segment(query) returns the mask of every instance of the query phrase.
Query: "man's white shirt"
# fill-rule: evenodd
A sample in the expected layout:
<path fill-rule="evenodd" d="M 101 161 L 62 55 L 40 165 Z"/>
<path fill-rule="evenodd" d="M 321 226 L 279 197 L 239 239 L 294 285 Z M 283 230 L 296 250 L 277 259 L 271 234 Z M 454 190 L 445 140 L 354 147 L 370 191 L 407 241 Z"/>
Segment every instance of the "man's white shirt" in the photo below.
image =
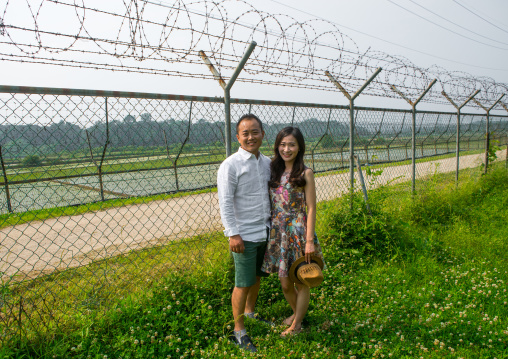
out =
<path fill-rule="evenodd" d="M 260 242 L 266 240 L 266 228 L 270 226 L 270 204 L 268 184 L 270 177 L 270 159 L 260 153 L 259 158 L 240 147 L 238 151 L 229 157 L 220 165 L 217 176 L 217 184 L 221 218 L 225 228 L 224 233 L 227 237 L 239 234 L 244 241 Z"/>

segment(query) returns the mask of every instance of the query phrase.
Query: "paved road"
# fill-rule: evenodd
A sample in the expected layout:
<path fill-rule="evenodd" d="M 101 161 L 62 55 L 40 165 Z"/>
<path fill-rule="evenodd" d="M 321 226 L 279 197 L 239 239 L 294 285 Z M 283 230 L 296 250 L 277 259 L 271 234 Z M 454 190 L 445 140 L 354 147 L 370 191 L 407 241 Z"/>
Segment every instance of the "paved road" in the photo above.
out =
<path fill-rule="evenodd" d="M 65 216 L 8 227 L 0 230 L 0 271 L 6 276 L 16 274 L 23 278 L 24 276 L 33 277 L 56 270 L 83 265 L 95 260 L 116 255 L 141 248 L 162 245 L 172 240 L 189 237 L 222 229 L 219 213 L 217 195 L 213 192 L 110 209 L 73 216 Z M 334 175 L 316 177 L 316 184 L 318 201 L 335 198 L 348 191 L 349 173 Z M 417 177 L 421 178 L 437 172 L 451 172 L 455 170 L 455 158 L 448 158 L 417 164 Z M 403 165 L 392 167 L 387 167 L 373 186 L 411 180 L 411 165 Z M 461 157 L 460 162 L 461 168 L 477 167 L 481 164 L 483 155 L 470 155 Z M 506 158 L 506 150 L 497 153 L 501 161 Z"/>

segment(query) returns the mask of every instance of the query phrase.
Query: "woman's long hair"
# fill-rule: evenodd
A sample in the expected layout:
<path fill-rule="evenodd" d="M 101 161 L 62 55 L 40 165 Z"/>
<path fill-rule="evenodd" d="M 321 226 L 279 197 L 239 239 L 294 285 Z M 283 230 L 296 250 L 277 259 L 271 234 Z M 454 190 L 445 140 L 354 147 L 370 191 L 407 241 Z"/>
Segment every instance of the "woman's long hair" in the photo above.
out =
<path fill-rule="evenodd" d="M 298 144 L 299 150 L 293 164 L 289 179 L 289 183 L 296 187 L 303 187 L 306 183 L 305 179 L 303 175 L 305 168 L 303 159 L 305 152 L 305 143 L 304 138 L 300 130 L 295 127 L 286 127 L 277 134 L 274 146 L 274 156 L 271 162 L 271 174 L 269 184 L 270 187 L 275 188 L 279 186 L 282 175 L 285 170 L 285 163 L 279 152 L 279 147 L 284 137 L 291 135 L 295 138 Z"/>

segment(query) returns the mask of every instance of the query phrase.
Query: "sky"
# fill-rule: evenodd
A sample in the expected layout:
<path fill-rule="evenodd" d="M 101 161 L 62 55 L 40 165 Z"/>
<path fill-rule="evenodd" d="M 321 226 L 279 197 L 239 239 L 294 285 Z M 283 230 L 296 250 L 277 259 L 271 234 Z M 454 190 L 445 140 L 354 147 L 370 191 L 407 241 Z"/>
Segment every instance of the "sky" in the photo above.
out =
<path fill-rule="evenodd" d="M 317 18 L 330 21 L 355 42 L 360 52 L 369 49 L 407 58 L 417 66 L 424 67 L 435 65 L 454 71 L 463 71 L 476 76 L 489 76 L 499 82 L 508 83 L 508 17 L 508 2 L 501 0 L 485 0 L 481 2 L 470 0 L 315 0 L 311 1 L 293 0 L 246 0 L 257 9 L 283 17 L 287 15 L 301 22 Z M 160 93 L 206 96 L 223 96 L 222 88 L 212 79 L 194 79 L 131 73 L 67 68 L 50 65 L 40 65 L 2 61 L 2 85 L 75 88 Z M 340 91 L 323 91 L 237 82 L 232 86 L 231 97 L 303 102 L 311 102 L 347 105 L 348 101 Z M 356 105 L 363 106 L 409 108 L 408 104 L 403 100 L 360 95 L 355 101 Z M 46 22 L 51 23 L 56 32 L 60 26 L 73 26 L 76 18 L 63 13 L 46 11 L 43 15 Z M 93 26 L 104 33 L 118 31 L 110 24 L 98 22 Z M 439 106 L 422 103 L 421 109 L 455 110 L 450 106 Z M 232 15 L 237 5 L 234 1 L 229 1 Z M 228 80 L 232 72 L 228 70 L 221 74 Z M 0 0 L 0 11 L 5 8 L 6 0 Z M 157 0 L 169 5 L 175 2 L 170 0 Z M 12 16 L 12 3 L 10 5 L 8 16 Z M 203 63 L 203 72 L 209 71 Z M 115 4 L 114 0 L 107 4 Z"/>

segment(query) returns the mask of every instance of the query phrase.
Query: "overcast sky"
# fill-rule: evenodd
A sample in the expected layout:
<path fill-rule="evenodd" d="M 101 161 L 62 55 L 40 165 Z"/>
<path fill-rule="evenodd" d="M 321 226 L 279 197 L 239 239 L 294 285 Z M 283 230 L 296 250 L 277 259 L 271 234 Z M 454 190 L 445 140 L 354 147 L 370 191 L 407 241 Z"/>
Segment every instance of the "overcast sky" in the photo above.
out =
<path fill-rule="evenodd" d="M 360 51 L 364 51 L 368 48 L 406 57 L 418 66 L 427 67 L 435 64 L 450 70 L 466 72 L 476 76 L 489 76 L 500 82 L 508 83 L 508 2 L 503 0 L 485 0 L 481 2 L 470 0 L 312 0 L 246 0 L 258 9 L 269 13 L 289 15 L 298 20 L 305 21 L 316 17 L 333 22 L 356 42 Z M 180 94 L 204 96 L 223 96 L 222 88 L 212 80 L 185 79 L 156 75 L 65 68 L 48 65 L 24 64 L 2 61 L 2 85 L 13 85 L 76 88 Z M 232 97 L 307 102 L 348 104 L 342 93 L 256 85 L 237 82 L 231 91 Z M 407 108 L 408 104 L 401 100 L 385 99 L 368 96 L 359 96 L 356 105 Z M 64 20 L 61 14 L 46 14 L 46 17 L 54 16 L 55 25 Z M 6 0 L 0 0 L 0 10 L 4 9 Z M 163 0 L 167 4 L 173 4 L 172 0 Z M 231 75 L 223 72 L 226 79 Z M 229 6 L 235 6 L 235 2 L 231 1 Z M 110 30 L 104 24 L 104 31 Z"/>

